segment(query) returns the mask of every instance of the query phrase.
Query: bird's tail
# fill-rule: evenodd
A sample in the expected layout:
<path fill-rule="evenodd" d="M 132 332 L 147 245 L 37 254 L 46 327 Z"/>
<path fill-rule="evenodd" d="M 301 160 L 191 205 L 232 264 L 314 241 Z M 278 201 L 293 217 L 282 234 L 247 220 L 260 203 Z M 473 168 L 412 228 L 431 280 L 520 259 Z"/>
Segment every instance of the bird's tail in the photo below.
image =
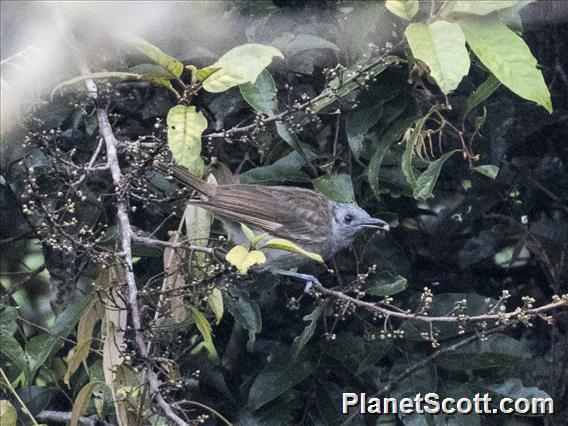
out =
<path fill-rule="evenodd" d="M 179 182 L 194 189 L 204 195 L 209 196 L 213 195 L 215 189 L 214 185 L 208 183 L 198 176 L 190 172 L 186 169 L 178 165 L 170 164 L 160 160 L 154 160 L 153 167 L 166 175 L 169 175 Z"/>

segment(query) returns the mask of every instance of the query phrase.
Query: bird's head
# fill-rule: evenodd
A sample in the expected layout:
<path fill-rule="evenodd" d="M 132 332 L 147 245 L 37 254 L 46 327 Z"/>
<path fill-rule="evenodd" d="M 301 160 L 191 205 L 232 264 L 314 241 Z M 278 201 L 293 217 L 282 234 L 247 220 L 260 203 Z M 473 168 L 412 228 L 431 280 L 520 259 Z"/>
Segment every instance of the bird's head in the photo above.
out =
<path fill-rule="evenodd" d="M 354 204 L 340 203 L 334 203 L 332 209 L 332 225 L 334 242 L 338 247 L 343 248 L 350 245 L 358 232 L 366 228 L 381 229 L 387 231 L 390 229 L 388 223 L 380 219 L 371 217 L 366 211 Z"/>

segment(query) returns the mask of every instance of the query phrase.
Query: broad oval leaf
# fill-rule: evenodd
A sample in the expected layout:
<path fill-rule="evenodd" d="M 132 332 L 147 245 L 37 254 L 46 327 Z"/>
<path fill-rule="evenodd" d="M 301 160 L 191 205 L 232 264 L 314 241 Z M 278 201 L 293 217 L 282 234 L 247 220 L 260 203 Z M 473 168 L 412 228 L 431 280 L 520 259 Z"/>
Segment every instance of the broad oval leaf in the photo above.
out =
<path fill-rule="evenodd" d="M 248 104 L 252 106 L 256 111 L 264 113 L 270 116 L 277 114 L 278 108 L 276 96 L 277 92 L 275 83 L 273 78 L 267 70 L 263 70 L 254 83 L 246 83 L 239 86 L 240 91 L 242 96 Z"/>
<path fill-rule="evenodd" d="M 266 257 L 261 251 L 257 250 L 248 251 L 244 246 L 238 245 L 230 250 L 226 256 L 226 260 L 231 264 L 238 268 L 240 274 L 242 275 L 246 274 L 252 265 L 262 264 L 266 262 Z"/>
<path fill-rule="evenodd" d="M 310 34 L 294 34 L 289 32 L 285 32 L 273 40 L 271 44 L 282 51 L 287 55 L 292 55 L 306 50 L 323 49 L 330 49 L 336 51 L 340 51 L 337 45 L 323 38 Z"/>
<path fill-rule="evenodd" d="M 411 20 L 417 13 L 419 8 L 419 4 L 418 0 L 387 0 L 385 4 L 386 7 L 389 11 L 397 16 L 406 20 Z"/>
<path fill-rule="evenodd" d="M 355 203 L 355 198 L 351 176 L 347 174 L 335 174 L 337 175 L 322 176 L 313 180 L 313 184 L 316 190 L 324 194 L 334 201 L 344 203 Z"/>
<path fill-rule="evenodd" d="M 537 61 L 522 38 L 504 24 L 497 20 L 471 18 L 460 20 L 459 24 L 464 32 L 467 42 L 474 53 L 481 61 L 499 80 L 503 84 L 516 94 L 525 99 L 530 100 L 542 106 L 550 113 L 553 109 L 549 91 L 542 73 L 537 67 Z"/>
<path fill-rule="evenodd" d="M 201 112 L 197 112 L 195 106 L 188 106 L 178 105 L 170 109 L 167 116 L 168 134 L 168 145 L 175 161 L 180 165 L 183 166 L 193 173 L 202 176 L 204 169 L 204 164 L 201 158 L 201 151 L 202 147 L 201 138 L 203 131 L 207 128 L 208 124 L 206 119 Z"/>
<path fill-rule="evenodd" d="M 506 0 L 490 1 L 468 0 L 463 0 L 455 1 L 447 1 L 441 12 L 441 16 L 447 16 L 451 14 L 457 14 L 459 13 L 477 15 L 487 15 L 493 12 L 515 6 L 523 1 L 525 3 L 530 3 L 523 0 Z"/>
<path fill-rule="evenodd" d="M 444 94 L 447 94 L 457 88 L 464 76 L 468 74 L 470 65 L 469 55 L 465 46 L 465 36 L 458 24 L 440 20 L 428 25 L 421 23 L 412 23 L 406 29 L 405 34 L 414 56 L 427 64 L 430 69 L 430 73 Z"/>
<path fill-rule="evenodd" d="M 291 252 L 305 256 L 318 262 L 323 263 L 324 261 L 321 255 L 311 252 L 307 251 L 290 241 L 285 239 L 279 238 L 273 238 L 262 245 L 262 249 L 266 248 L 271 249 L 282 250 Z"/>
<path fill-rule="evenodd" d="M 218 93 L 223 92 L 234 86 L 246 83 L 254 83 L 260 74 L 272 61 L 273 57 L 284 58 L 283 54 L 274 47 L 260 44 L 250 43 L 233 48 L 225 54 L 214 64 L 210 67 L 222 68 L 210 75 L 203 83 L 203 88 L 209 92 Z"/>
<path fill-rule="evenodd" d="M 271 360 L 256 377 L 250 389 L 248 400 L 248 405 L 251 409 L 255 410 L 270 402 L 307 378 L 313 370 L 313 366 L 308 362 L 294 361 L 291 357 L 284 353 L 280 353 Z"/>
<path fill-rule="evenodd" d="M 121 38 L 127 43 L 164 68 L 176 78 L 179 78 L 183 72 L 184 67 L 182 63 L 176 59 L 168 55 L 158 48 L 145 40 L 132 34 L 126 33 L 121 35 Z"/>

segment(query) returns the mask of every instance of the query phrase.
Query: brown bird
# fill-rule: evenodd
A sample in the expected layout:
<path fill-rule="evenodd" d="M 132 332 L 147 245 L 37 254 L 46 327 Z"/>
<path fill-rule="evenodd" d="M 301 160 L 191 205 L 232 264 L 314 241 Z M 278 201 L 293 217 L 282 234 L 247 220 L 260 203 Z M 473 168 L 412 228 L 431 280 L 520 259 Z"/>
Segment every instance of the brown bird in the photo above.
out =
<path fill-rule="evenodd" d="M 270 236 L 287 239 L 306 250 L 317 253 L 326 259 L 352 243 L 357 233 L 366 228 L 389 230 L 389 225 L 381 219 L 373 218 L 364 210 L 354 204 L 336 202 L 315 191 L 305 188 L 286 186 L 266 186 L 254 184 L 226 184 L 212 185 L 181 167 L 156 160 L 154 167 L 165 174 L 170 174 L 179 182 L 201 193 L 201 199 L 190 202 L 206 209 L 222 222 L 230 240 L 237 244 L 248 245 L 249 241 L 242 231 L 240 224 L 245 224 L 255 231 L 268 233 Z M 299 266 L 311 260 L 307 257 L 281 250 L 265 249 L 267 261 L 256 269 L 281 273 L 288 269 Z M 302 274 L 284 273 L 290 275 L 306 279 Z"/>

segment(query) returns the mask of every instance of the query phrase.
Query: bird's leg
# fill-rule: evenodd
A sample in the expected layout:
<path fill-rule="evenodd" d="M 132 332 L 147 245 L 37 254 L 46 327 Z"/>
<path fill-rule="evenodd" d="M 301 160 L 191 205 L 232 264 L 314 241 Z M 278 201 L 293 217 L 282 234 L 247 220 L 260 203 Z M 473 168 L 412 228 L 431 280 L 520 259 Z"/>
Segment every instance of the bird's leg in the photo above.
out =
<path fill-rule="evenodd" d="M 309 274 L 305 274 L 279 269 L 274 269 L 271 271 L 275 274 L 299 279 L 305 281 L 306 283 L 304 290 L 305 293 L 311 293 L 313 285 L 321 285 L 320 281 L 314 276 Z"/>

